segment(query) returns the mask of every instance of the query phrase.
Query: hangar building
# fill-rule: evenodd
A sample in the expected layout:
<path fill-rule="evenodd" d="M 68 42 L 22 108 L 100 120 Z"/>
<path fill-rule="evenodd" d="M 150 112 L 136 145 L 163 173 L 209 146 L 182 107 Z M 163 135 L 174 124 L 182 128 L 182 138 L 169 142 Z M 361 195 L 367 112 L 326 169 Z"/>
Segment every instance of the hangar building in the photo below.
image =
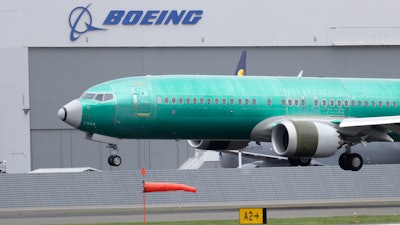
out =
<path fill-rule="evenodd" d="M 61 122 L 57 116 L 58 109 L 71 100 L 78 97 L 89 87 L 100 82 L 122 77 L 152 74 L 233 74 L 241 50 L 247 50 L 247 75 L 272 75 L 295 76 L 303 69 L 306 76 L 377 77 L 397 78 L 400 61 L 400 3 L 394 0 L 376 1 L 349 1 L 341 0 L 329 1 L 307 0 L 302 1 L 274 0 L 263 0 L 245 1 L 233 0 L 211 1 L 136 0 L 94 1 L 43 0 L 39 1 L 18 0 L 0 2 L 0 23 L 2 30 L 0 37 L 0 95 L 2 99 L 0 106 L 0 161 L 7 160 L 7 171 L 11 173 L 23 173 L 39 168 L 62 167 L 92 167 L 103 170 L 115 170 L 138 169 L 144 166 L 150 169 L 178 168 L 195 151 L 183 140 L 124 140 L 119 146 L 123 164 L 117 168 L 111 168 L 106 161 L 110 153 L 105 144 L 96 143 L 84 139 L 84 134 Z"/>

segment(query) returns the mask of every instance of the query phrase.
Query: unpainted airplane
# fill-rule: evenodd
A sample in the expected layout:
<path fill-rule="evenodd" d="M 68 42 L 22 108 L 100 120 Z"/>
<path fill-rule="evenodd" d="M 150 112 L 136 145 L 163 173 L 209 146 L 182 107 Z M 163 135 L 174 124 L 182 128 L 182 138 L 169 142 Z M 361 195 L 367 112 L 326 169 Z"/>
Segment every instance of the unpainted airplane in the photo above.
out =
<path fill-rule="evenodd" d="M 359 143 L 378 142 L 392 142 L 400 140 L 400 119 L 399 112 L 400 80 L 394 79 L 338 78 L 286 77 L 264 76 L 199 75 L 162 75 L 158 76 L 141 76 L 118 79 L 98 84 L 85 91 L 81 97 L 68 103 L 57 112 L 61 120 L 86 133 L 86 139 L 107 143 L 115 150 L 107 162 L 114 166 L 120 165 L 121 159 L 118 155 L 117 143 L 121 139 L 188 139 L 191 146 L 199 149 L 210 150 L 235 150 L 245 148 L 250 141 L 261 142 L 271 142 L 274 150 L 278 155 L 293 158 L 308 158 L 329 157 L 343 147 L 345 151 L 338 159 L 341 169 L 357 171 L 363 166 L 363 160 L 360 155 L 351 151 L 351 147 Z"/>
<path fill-rule="evenodd" d="M 340 151 L 336 152 L 334 156 L 315 159 L 305 157 L 299 158 L 291 158 L 279 156 L 273 151 L 272 143 L 264 142 L 261 144 L 257 144 L 251 141 L 244 149 L 236 150 L 220 151 L 220 163 L 223 168 L 253 168 L 264 167 L 287 166 L 308 166 L 337 165 Z M 396 164 L 400 163 L 400 147 L 398 143 L 394 144 L 386 143 L 372 143 L 367 146 L 357 145 L 352 148 L 352 151 L 361 155 L 363 159 L 366 159 L 363 164 Z M 236 69 L 233 75 L 241 76 L 245 76 L 246 72 L 246 51 L 243 51 L 240 58 Z M 302 78 L 303 70 L 302 70 L 297 76 Z M 381 151 L 376 151 L 377 147 Z"/>

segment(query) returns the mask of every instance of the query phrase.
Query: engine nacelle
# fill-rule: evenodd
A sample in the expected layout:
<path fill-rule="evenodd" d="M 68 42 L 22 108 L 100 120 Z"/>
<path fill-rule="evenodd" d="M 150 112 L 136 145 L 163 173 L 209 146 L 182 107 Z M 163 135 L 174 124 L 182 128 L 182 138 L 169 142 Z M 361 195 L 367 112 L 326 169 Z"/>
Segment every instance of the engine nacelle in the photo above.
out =
<path fill-rule="evenodd" d="M 340 140 L 339 135 L 336 129 L 330 125 L 318 122 L 308 121 L 297 121 L 287 120 L 279 123 L 272 129 L 271 142 L 276 153 L 282 156 L 293 157 L 327 157 L 334 154 L 340 146 L 339 142 Z"/>
<path fill-rule="evenodd" d="M 189 145 L 197 149 L 206 150 L 236 150 L 244 148 L 248 145 L 248 141 L 223 141 L 203 140 L 188 140 Z"/>

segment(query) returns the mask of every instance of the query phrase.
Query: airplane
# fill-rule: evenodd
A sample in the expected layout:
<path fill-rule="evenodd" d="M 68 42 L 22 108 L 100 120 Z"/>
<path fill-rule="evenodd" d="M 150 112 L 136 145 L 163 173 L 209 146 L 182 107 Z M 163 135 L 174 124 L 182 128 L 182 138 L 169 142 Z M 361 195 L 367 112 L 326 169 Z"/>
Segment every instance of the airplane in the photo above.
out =
<path fill-rule="evenodd" d="M 238 161 L 245 161 L 247 168 L 250 168 L 264 166 L 289 166 L 287 165 L 296 166 L 306 166 L 311 165 L 312 159 L 307 157 L 292 157 L 288 158 L 286 157 L 282 157 L 272 154 L 261 154 L 253 151 L 254 148 L 250 148 L 252 143 L 250 143 L 247 147 L 238 151 L 220 151 L 220 162 L 223 167 L 227 167 L 229 168 L 241 166 Z M 242 51 L 237 67 L 233 75 L 240 76 L 246 76 L 246 59 L 247 53 L 246 51 Z M 262 149 L 269 149 L 269 147 L 264 146 L 269 144 L 263 143 Z M 302 69 L 297 77 L 302 77 L 303 71 Z M 322 165 L 315 161 L 314 160 L 312 165 Z M 232 154 L 237 155 L 238 160 L 234 160 L 236 157 L 230 155 Z M 242 154 L 246 157 L 243 159 Z M 254 159 L 258 159 L 258 161 L 254 161 Z M 288 162 L 281 162 L 286 161 Z"/>
<path fill-rule="evenodd" d="M 216 75 L 148 75 L 113 80 L 96 85 L 85 91 L 81 97 L 66 104 L 58 112 L 58 117 L 68 124 L 86 133 L 86 139 L 106 143 L 114 150 L 108 161 L 111 166 L 118 166 L 121 162 L 117 146 L 119 139 L 187 139 L 192 147 L 205 150 L 235 150 L 245 148 L 250 141 L 261 142 L 271 142 L 274 150 L 280 156 L 297 158 L 302 157 L 314 158 L 331 156 L 344 146 L 345 152 L 339 156 L 338 164 L 344 170 L 358 171 L 362 168 L 363 160 L 360 155 L 351 151 L 351 146 L 373 142 L 392 142 L 400 140 L 400 116 L 398 116 L 398 97 L 400 93 L 400 80 L 391 79 L 307 77 L 245 76 Z"/>

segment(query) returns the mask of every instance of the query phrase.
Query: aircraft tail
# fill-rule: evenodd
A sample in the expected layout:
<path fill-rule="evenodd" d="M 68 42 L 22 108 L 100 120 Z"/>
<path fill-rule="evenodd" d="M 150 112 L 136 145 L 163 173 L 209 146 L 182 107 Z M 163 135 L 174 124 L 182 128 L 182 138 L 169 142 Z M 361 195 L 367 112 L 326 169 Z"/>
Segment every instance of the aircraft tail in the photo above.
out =
<path fill-rule="evenodd" d="M 235 72 L 235 75 L 240 76 L 244 76 L 246 73 L 246 51 L 242 51 L 242 52 L 237 68 Z"/>

